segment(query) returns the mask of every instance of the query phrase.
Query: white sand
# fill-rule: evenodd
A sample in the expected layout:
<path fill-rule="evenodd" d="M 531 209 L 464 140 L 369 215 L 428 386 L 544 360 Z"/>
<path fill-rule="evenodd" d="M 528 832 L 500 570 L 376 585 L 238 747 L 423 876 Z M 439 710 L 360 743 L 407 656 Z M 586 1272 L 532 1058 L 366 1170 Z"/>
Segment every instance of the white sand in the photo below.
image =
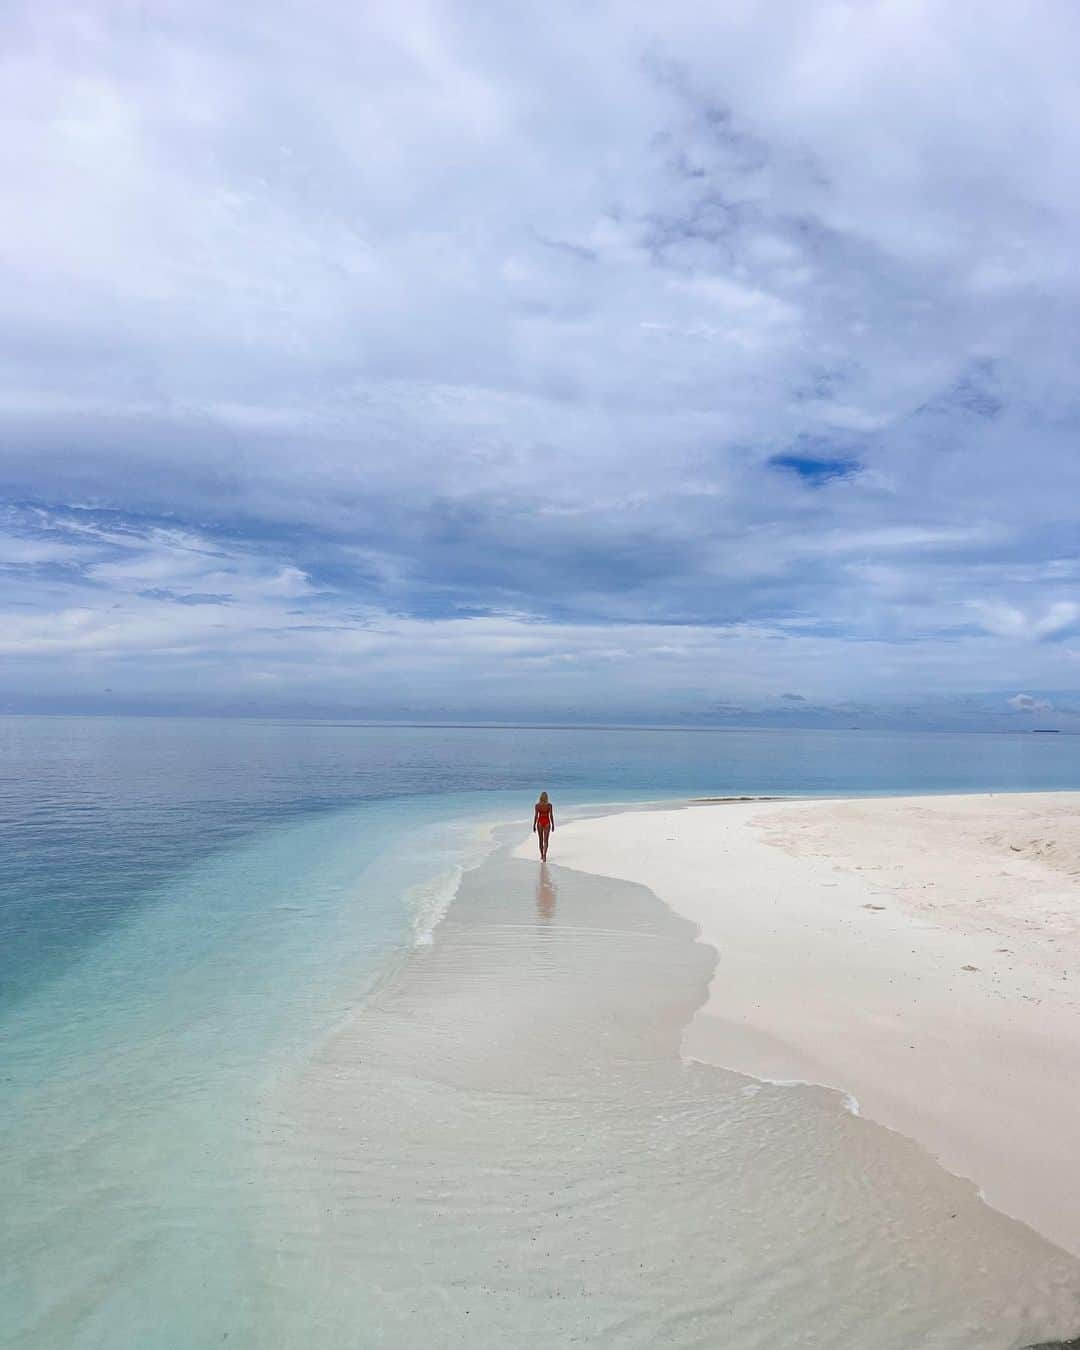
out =
<path fill-rule="evenodd" d="M 641 883 L 696 924 L 720 957 L 707 1001 L 686 1031 L 684 1054 L 763 1078 L 813 1081 L 849 1092 L 862 1113 L 922 1142 L 949 1170 L 977 1181 L 988 1201 L 1080 1255 L 1080 976 L 1080 792 L 842 801 L 700 805 L 581 820 L 560 827 L 552 838 L 551 863 Z M 531 838 L 517 852 L 535 857 Z"/>

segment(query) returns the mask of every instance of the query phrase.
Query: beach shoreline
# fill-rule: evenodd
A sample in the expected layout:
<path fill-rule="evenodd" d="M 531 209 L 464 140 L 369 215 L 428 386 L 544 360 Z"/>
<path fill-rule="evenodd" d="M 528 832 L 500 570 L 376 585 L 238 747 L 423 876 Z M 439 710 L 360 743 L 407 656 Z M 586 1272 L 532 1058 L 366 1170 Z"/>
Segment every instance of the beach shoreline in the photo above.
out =
<path fill-rule="evenodd" d="M 1068 968 L 1080 936 L 1080 793 L 996 793 L 960 796 L 700 803 L 565 822 L 553 839 L 552 860 L 579 871 L 644 885 L 695 927 L 719 955 L 707 1000 L 684 1031 L 683 1056 L 777 1083 L 807 1082 L 837 1089 L 865 1116 L 917 1141 L 954 1174 L 973 1180 L 991 1205 L 1027 1223 L 1072 1254 L 1080 1254 L 1080 1189 L 1074 1166 L 1080 1111 L 1073 1086 L 1080 1071 L 1080 1001 Z M 530 858 L 531 840 L 516 851 Z"/>
<path fill-rule="evenodd" d="M 684 1030 L 705 1002 L 718 957 L 688 921 L 644 886 L 513 857 L 521 824 L 497 829 L 502 847 L 464 874 L 454 902 L 434 930 L 320 1047 L 299 1077 L 283 1080 L 258 1128 L 266 1171 L 261 1317 L 291 1344 L 304 1338 L 304 1306 L 277 1258 L 275 1235 L 285 1228 L 309 1257 L 298 1278 L 332 1339 L 361 1324 L 378 1344 L 447 1346 L 594 1343 L 634 1347 L 736 1344 L 749 1350 L 808 1343 L 861 1348 L 869 1326 L 880 1350 L 966 1350 L 973 1344 L 1011 1350 L 1072 1332 L 1080 1321 L 1080 1264 L 1041 1236 L 984 1205 L 971 1183 L 946 1174 L 915 1142 L 848 1113 L 829 1090 L 773 1086 L 681 1055 Z M 432 1286 L 438 1287 L 438 1319 L 429 1317 Z"/>

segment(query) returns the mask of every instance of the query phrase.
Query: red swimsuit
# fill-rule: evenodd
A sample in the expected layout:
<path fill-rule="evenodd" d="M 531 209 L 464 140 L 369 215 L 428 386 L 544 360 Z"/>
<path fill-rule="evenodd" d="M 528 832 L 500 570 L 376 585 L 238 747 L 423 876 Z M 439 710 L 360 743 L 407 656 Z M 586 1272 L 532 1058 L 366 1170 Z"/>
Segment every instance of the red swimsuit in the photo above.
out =
<path fill-rule="evenodd" d="M 536 809 L 537 817 L 537 826 L 539 829 L 546 828 L 550 828 L 551 822 L 552 805 L 550 803 L 543 805 L 537 805 Z"/>

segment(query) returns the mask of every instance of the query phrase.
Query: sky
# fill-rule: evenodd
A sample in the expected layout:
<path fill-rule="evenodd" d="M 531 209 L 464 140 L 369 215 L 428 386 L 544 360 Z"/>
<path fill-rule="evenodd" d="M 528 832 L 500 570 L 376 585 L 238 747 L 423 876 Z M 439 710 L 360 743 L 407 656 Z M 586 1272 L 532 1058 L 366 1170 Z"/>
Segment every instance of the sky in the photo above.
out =
<path fill-rule="evenodd" d="M 118 712 L 989 729 L 1080 728 L 1080 175 L 1080 6 L 1060 0 L 776 0 L 772 3 L 424 3 L 13 0 L 0 62 L 0 712 Z"/>

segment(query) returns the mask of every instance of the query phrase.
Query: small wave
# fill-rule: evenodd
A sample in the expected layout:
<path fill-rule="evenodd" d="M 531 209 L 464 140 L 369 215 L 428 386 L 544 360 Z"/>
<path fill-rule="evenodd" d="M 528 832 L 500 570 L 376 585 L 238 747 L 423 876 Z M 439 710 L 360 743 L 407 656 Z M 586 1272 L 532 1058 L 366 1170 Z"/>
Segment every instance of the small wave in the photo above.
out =
<path fill-rule="evenodd" d="M 445 915 L 457 892 L 462 877 L 466 869 L 459 865 L 428 883 L 413 887 L 408 894 L 407 902 L 412 915 L 413 939 L 414 945 L 431 945 L 434 937 L 434 931 Z"/>
<path fill-rule="evenodd" d="M 786 1088 L 799 1088 L 822 1089 L 839 1097 L 844 1111 L 855 1117 L 861 1117 L 861 1107 L 858 1099 L 853 1093 L 846 1089 L 808 1079 L 788 1077 L 774 1077 L 741 1067 L 737 1068 L 721 1064 L 716 1060 L 708 1060 L 687 1053 L 683 1048 L 680 1055 L 684 1063 L 724 1068 L 754 1081 L 742 1090 L 747 1095 L 755 1095 L 765 1085 Z M 980 1199 L 984 1198 L 980 1191 Z"/>
<path fill-rule="evenodd" d="M 435 931 L 452 904 L 465 873 L 480 865 L 498 847 L 494 832 L 499 821 L 490 821 L 446 835 L 439 843 L 448 851 L 459 852 L 459 858 L 448 868 L 442 869 L 426 880 L 411 887 L 406 893 L 406 904 L 410 914 L 414 946 L 428 946 L 433 943 Z"/>

